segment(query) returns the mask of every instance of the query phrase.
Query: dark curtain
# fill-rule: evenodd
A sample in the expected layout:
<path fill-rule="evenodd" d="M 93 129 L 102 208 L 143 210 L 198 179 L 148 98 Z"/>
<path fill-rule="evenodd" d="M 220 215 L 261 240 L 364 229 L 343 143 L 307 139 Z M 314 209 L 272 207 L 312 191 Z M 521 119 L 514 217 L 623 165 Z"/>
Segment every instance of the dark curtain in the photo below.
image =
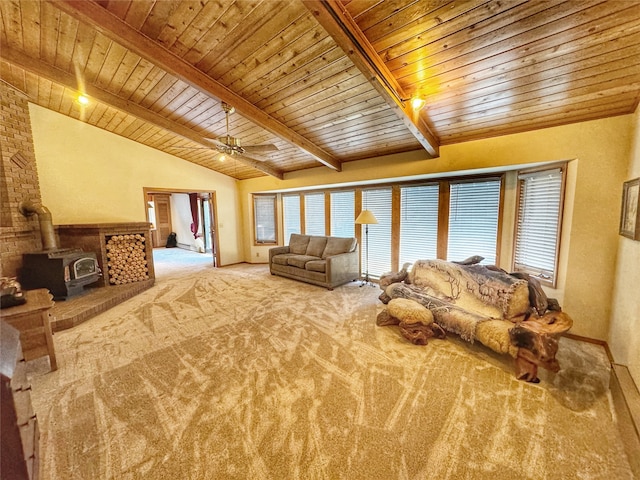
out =
<path fill-rule="evenodd" d="M 189 196 L 190 207 L 192 219 L 191 227 L 191 231 L 195 237 L 193 238 L 198 238 L 199 219 L 198 210 L 198 193 L 190 193 Z"/>

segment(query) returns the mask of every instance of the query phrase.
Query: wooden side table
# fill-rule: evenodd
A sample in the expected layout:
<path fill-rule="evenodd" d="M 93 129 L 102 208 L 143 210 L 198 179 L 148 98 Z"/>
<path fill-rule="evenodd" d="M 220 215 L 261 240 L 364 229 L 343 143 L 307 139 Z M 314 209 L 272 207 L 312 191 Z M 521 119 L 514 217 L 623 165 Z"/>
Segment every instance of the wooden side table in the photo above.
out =
<path fill-rule="evenodd" d="M 15 328 L 20 331 L 20 340 L 24 357 L 27 361 L 47 355 L 49 356 L 51 369 L 53 371 L 57 369 L 57 365 L 50 323 L 50 316 L 49 311 L 54 305 L 51 295 L 47 289 L 25 290 L 26 304 L 11 307 L 0 310 L 0 318 Z"/>

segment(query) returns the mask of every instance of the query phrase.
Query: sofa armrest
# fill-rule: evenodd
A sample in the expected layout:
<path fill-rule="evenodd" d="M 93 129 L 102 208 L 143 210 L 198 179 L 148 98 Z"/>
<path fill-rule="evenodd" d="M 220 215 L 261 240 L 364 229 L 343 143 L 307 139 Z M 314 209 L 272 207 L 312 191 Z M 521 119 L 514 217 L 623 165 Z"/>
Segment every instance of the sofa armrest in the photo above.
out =
<path fill-rule="evenodd" d="M 330 256 L 326 258 L 326 268 L 327 280 L 332 283 L 336 281 L 349 280 L 354 280 L 360 277 L 359 266 L 359 250 Z"/>
<path fill-rule="evenodd" d="M 273 256 L 286 253 L 289 253 L 289 246 L 281 246 L 279 247 L 274 247 L 269 249 L 269 265 L 270 263 L 271 265 Z"/>

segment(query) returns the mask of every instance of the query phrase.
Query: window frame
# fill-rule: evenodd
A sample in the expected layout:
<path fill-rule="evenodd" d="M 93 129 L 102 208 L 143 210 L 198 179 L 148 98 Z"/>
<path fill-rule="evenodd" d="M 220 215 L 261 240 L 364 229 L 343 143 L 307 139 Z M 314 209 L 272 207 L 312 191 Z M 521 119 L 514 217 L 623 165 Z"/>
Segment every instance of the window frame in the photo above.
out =
<path fill-rule="evenodd" d="M 504 262 L 512 266 L 515 249 L 515 236 L 508 249 L 503 251 L 503 244 L 505 239 L 503 227 L 509 225 L 510 235 L 515 235 L 515 225 L 518 213 L 516 204 L 519 200 L 514 191 L 517 187 L 508 180 L 509 172 L 516 174 L 532 169 L 494 171 L 481 174 L 474 174 L 454 176 L 447 176 L 425 179 L 402 181 L 388 181 L 377 183 L 365 183 L 347 186 L 325 187 L 277 192 L 277 208 L 281 208 L 284 217 L 283 196 L 297 195 L 300 199 L 301 233 L 306 234 L 305 217 L 305 195 L 309 193 L 325 193 L 325 219 L 327 232 L 331 232 L 331 218 L 332 212 L 331 193 L 349 189 L 355 192 L 354 218 L 363 209 L 362 200 L 363 191 L 388 187 L 392 188 L 392 215 L 390 252 L 392 270 L 400 269 L 400 240 L 401 188 L 435 183 L 439 184 L 438 235 L 437 259 L 446 259 L 449 247 L 449 223 L 450 188 L 453 183 L 499 180 L 500 184 L 495 262 L 499 267 L 502 263 L 501 256 L 506 253 L 510 257 Z M 548 170 L 562 165 L 566 168 L 563 177 L 563 206 L 564 201 L 566 174 L 569 162 L 549 162 L 534 168 L 540 170 Z M 276 234 L 279 238 L 283 236 L 284 228 L 283 221 L 276 218 L 277 226 Z M 364 229 L 355 227 L 355 236 L 362 247 Z M 510 219 L 507 224 L 504 223 L 506 218 Z M 509 202 L 505 203 L 508 193 Z"/>
<path fill-rule="evenodd" d="M 519 170 L 517 174 L 516 203 L 514 225 L 512 263 L 512 271 L 517 272 L 525 273 L 537 279 L 541 284 L 556 289 L 558 281 L 559 266 L 565 199 L 566 190 L 567 162 L 563 162 L 559 164 L 551 164 L 536 168 Z M 516 259 L 521 222 L 520 218 L 521 200 L 521 192 L 523 185 L 523 179 L 519 179 L 520 175 L 527 175 L 547 172 L 553 170 L 560 170 L 561 179 L 560 184 L 560 191 L 556 226 L 557 226 L 554 257 L 554 268 L 550 280 L 543 275 L 549 271 L 541 268 L 534 268 L 517 264 Z"/>
<path fill-rule="evenodd" d="M 305 192 L 301 197 L 304 203 L 304 208 L 303 212 L 304 220 L 303 222 L 304 226 L 304 234 L 307 235 L 327 236 L 327 232 L 326 223 L 327 215 L 331 213 L 327 211 L 326 204 L 326 194 L 324 190 L 319 191 L 313 191 Z M 313 211 L 313 207 L 318 207 L 322 209 L 323 218 L 320 222 L 322 225 L 322 233 L 318 232 L 309 233 L 309 226 L 313 227 L 313 217 L 320 214 L 317 212 Z M 314 204 L 311 200 L 315 199 L 319 200 L 319 204 Z"/>
<path fill-rule="evenodd" d="M 290 237 L 291 233 L 295 233 L 302 234 L 304 227 L 303 210 L 304 212 L 304 200 L 303 196 L 297 193 L 286 194 L 282 194 L 281 198 L 282 212 L 283 219 L 282 220 L 282 227 L 284 238 L 284 242 L 288 242 Z M 285 199 L 297 198 L 298 202 L 297 209 L 297 222 L 298 232 L 290 232 L 287 236 L 287 210 L 285 207 Z"/>
<path fill-rule="evenodd" d="M 329 203 L 329 210 L 328 214 L 329 226 L 329 230 L 330 234 L 336 236 L 337 232 L 333 231 L 339 229 L 335 228 L 334 220 L 338 221 L 339 220 L 349 221 L 353 227 L 353 237 L 356 237 L 356 229 L 355 225 L 356 211 L 356 201 L 357 195 L 355 189 L 336 189 L 328 191 Z M 334 202 L 334 194 L 342 194 L 347 193 L 351 194 L 353 198 L 352 209 L 347 218 L 344 218 L 335 212 L 345 213 L 336 208 L 339 202 Z"/>
<path fill-rule="evenodd" d="M 273 246 L 278 245 L 278 219 L 277 210 L 278 194 L 252 194 L 253 202 L 252 200 L 253 210 L 253 238 L 254 246 L 264 246 L 268 245 Z M 273 205 L 273 216 L 272 223 L 273 221 L 274 241 L 261 241 L 258 237 L 258 223 L 257 212 L 258 214 L 257 205 L 258 199 L 264 199 L 267 198 L 271 198 Z"/>
<path fill-rule="evenodd" d="M 436 180 L 431 182 L 404 184 L 399 185 L 399 207 L 398 215 L 399 215 L 397 231 L 398 239 L 398 264 L 401 265 L 408 261 L 407 256 L 403 257 L 403 244 L 410 244 L 413 237 L 408 233 L 403 231 L 403 224 L 405 224 L 405 220 L 403 213 L 407 213 L 405 208 L 415 208 L 415 204 L 406 206 L 402 199 L 411 193 L 408 192 L 412 189 L 431 188 L 436 188 L 435 201 L 435 205 L 436 213 L 434 221 L 436 227 L 434 243 L 435 251 L 434 259 L 438 257 L 438 249 L 440 241 L 440 233 L 441 227 L 439 224 L 441 215 L 440 211 L 442 207 L 441 202 L 441 191 L 442 187 L 441 182 Z M 406 222 L 414 226 L 420 222 L 412 221 Z M 426 225 L 423 221 L 418 226 Z M 409 255 L 405 251 L 404 255 Z"/>
<path fill-rule="evenodd" d="M 446 260 L 450 254 L 451 238 L 450 240 L 451 220 L 451 211 L 450 209 L 452 196 L 451 189 L 454 184 L 457 185 L 475 183 L 498 182 L 498 208 L 496 222 L 495 258 L 493 263 L 487 262 L 486 265 L 500 265 L 500 259 L 504 203 L 505 175 L 503 174 L 497 174 L 478 176 L 446 179 L 446 205 L 440 205 L 441 211 L 446 217 L 446 221 L 443 221 L 441 239 L 443 243 L 439 250 L 440 258 Z M 483 252 L 477 252 L 473 255 L 481 254 Z M 465 259 L 455 259 L 457 262 Z"/>

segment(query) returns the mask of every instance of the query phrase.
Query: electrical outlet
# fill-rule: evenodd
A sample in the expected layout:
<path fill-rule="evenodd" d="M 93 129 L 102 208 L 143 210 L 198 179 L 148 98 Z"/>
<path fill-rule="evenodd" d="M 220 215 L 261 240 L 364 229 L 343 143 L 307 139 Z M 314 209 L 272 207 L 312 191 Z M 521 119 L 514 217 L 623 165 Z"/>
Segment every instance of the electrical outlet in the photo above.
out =
<path fill-rule="evenodd" d="M 256 252 L 256 257 L 259 257 L 260 256 L 260 252 Z"/>

